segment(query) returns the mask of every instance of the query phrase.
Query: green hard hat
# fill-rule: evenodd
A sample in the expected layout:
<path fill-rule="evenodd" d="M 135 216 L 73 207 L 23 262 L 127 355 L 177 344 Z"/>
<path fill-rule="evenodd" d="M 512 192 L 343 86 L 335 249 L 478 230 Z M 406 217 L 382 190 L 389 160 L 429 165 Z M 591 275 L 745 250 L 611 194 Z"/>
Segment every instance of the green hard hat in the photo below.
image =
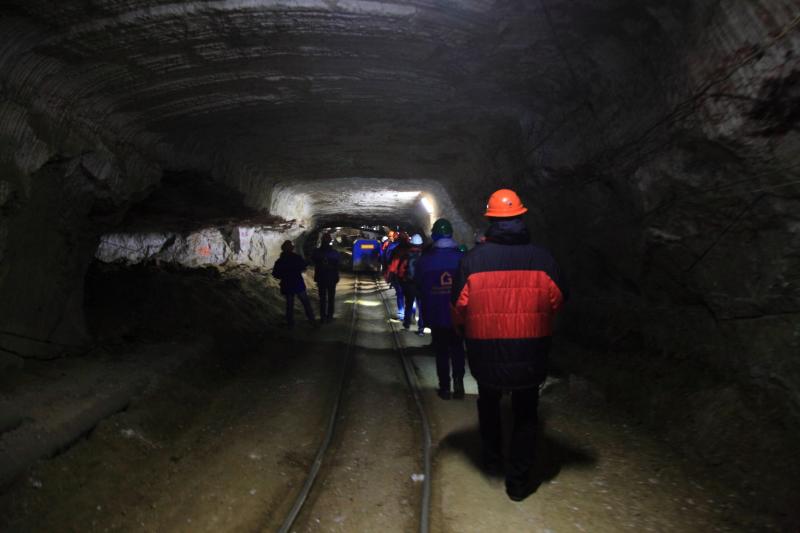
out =
<path fill-rule="evenodd" d="M 466 245 L 462 244 L 458 247 L 458 250 L 463 253 L 468 251 L 468 247 Z"/>
<path fill-rule="evenodd" d="M 453 228 L 451 223 L 447 219 L 441 218 L 434 222 L 432 228 L 431 233 L 433 237 L 452 236 L 453 234 Z"/>

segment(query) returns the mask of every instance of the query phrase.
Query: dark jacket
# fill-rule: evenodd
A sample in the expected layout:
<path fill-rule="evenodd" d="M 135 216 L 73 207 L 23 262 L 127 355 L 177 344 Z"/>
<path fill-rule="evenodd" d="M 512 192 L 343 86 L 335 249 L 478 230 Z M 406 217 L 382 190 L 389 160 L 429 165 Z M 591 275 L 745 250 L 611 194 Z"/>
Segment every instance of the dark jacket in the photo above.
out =
<path fill-rule="evenodd" d="M 463 255 L 458 249 L 458 245 L 453 239 L 443 238 L 436 241 L 433 246 L 425 250 L 417 262 L 414 269 L 414 280 L 420 292 L 422 318 L 425 326 L 445 328 L 452 327 L 450 304 L 453 282 L 458 270 L 459 263 Z"/>
<path fill-rule="evenodd" d="M 566 292 L 556 262 L 546 250 L 530 243 L 529 234 L 522 220 L 517 218 L 494 222 L 486 232 L 486 242 L 477 246 L 462 258 L 452 295 L 454 323 L 464 330 L 471 370 L 477 381 L 483 385 L 500 388 L 524 388 L 538 385 L 546 377 L 547 359 L 553 328 L 554 316 L 565 300 Z"/>
<path fill-rule="evenodd" d="M 279 258 L 275 263 L 273 267 L 272 276 L 280 280 L 280 288 L 281 294 L 296 294 L 306 291 L 306 287 L 302 275 L 308 265 L 307 261 L 299 255 L 293 252 L 282 252 Z"/>
<path fill-rule="evenodd" d="M 400 244 L 394 251 L 390 265 L 388 270 L 391 276 L 395 276 L 398 283 L 408 284 L 413 283 L 413 275 L 416 264 L 421 254 L 421 247 L 408 244 Z"/>
<path fill-rule="evenodd" d="M 339 253 L 329 244 L 323 244 L 313 252 L 311 259 L 315 267 L 314 277 L 314 281 L 320 284 L 327 285 L 335 285 L 340 279 L 339 273 L 340 257 Z"/>

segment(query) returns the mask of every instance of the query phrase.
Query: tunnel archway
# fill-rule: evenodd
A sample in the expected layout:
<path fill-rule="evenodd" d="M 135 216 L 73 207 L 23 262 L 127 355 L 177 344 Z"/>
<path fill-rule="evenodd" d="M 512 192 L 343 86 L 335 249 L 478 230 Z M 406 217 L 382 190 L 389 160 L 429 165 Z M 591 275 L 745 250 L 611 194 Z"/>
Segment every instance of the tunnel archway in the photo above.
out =
<path fill-rule="evenodd" d="M 291 183 L 280 183 L 273 188 L 270 204 L 270 212 L 279 215 L 288 220 L 295 219 L 307 227 L 315 225 L 376 225 L 399 226 L 429 233 L 431 225 L 437 218 L 445 217 L 451 220 L 459 238 L 465 239 L 473 232 L 441 183 L 434 180 L 417 180 L 382 178 L 342 178 L 338 179 L 316 180 Z"/>

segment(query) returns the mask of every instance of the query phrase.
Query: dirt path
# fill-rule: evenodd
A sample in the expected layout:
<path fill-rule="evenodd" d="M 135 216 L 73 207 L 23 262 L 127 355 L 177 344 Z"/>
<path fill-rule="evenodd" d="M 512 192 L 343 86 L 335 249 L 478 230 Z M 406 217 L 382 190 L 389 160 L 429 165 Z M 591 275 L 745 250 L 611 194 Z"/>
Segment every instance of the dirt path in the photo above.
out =
<path fill-rule="evenodd" d="M 430 341 L 407 335 L 402 338 L 414 357 L 419 376 L 426 389 L 426 402 L 430 407 L 436 447 L 434 485 L 433 532 L 529 532 L 542 533 L 587 531 L 601 533 L 631 532 L 784 531 L 780 526 L 754 509 L 747 495 L 725 484 L 714 471 L 691 462 L 675 453 L 645 428 L 632 423 L 628 417 L 608 406 L 579 380 L 550 380 L 542 396 L 540 410 L 541 428 L 537 453 L 537 471 L 544 481 L 535 494 L 520 503 L 513 502 L 505 495 L 503 478 L 490 478 L 482 472 L 476 407 L 477 385 L 467 373 L 465 401 L 441 401 L 434 393 L 436 382 L 435 359 L 425 344 Z"/>
<path fill-rule="evenodd" d="M 309 502 L 294 530 L 299 531 L 351 532 L 358 531 L 415 531 L 419 518 L 419 484 L 411 477 L 421 471 L 421 446 L 418 417 L 406 384 L 401 364 L 393 344 L 385 309 L 378 294 L 373 291 L 359 297 L 353 365 L 337 430 L 337 439 Z"/>
<path fill-rule="evenodd" d="M 415 531 L 417 524 L 419 486 L 410 477 L 420 470 L 418 421 L 393 350 L 384 312 L 375 293 L 366 294 L 354 303 L 350 292 L 352 278 L 345 276 L 338 292 L 339 320 L 316 330 L 300 322 L 295 332 L 278 332 L 263 349 L 239 357 L 219 352 L 187 359 L 179 368 L 165 367 L 163 376 L 123 411 L 106 419 L 87 436 L 61 454 L 38 463 L 0 495 L 0 531 L 186 531 L 276 531 L 297 493 L 320 441 L 349 326 L 348 313 L 355 304 L 361 314 L 352 370 L 332 454 L 296 526 L 295 531 Z M 428 337 L 401 334 L 414 360 L 433 424 L 435 449 L 431 532 L 472 532 L 765 531 L 781 529 L 749 506 L 748 495 L 724 485 L 713 470 L 700 467 L 673 453 L 665 444 L 593 395 L 581 381 L 551 380 L 541 400 L 542 426 L 538 469 L 545 483 L 523 503 L 512 503 L 504 493 L 502 480 L 486 477 L 480 470 L 474 381 L 467 379 L 467 400 L 440 401 L 435 395 L 435 368 Z"/>
<path fill-rule="evenodd" d="M 315 452 L 343 350 L 343 328 L 314 329 L 302 322 L 293 333 L 278 333 L 262 351 L 236 356 L 218 352 L 191 360 L 161 378 L 156 388 L 134 401 L 125 411 L 105 419 L 85 438 L 56 457 L 38 462 L 28 473 L 0 494 L 0 531 L 273 531 L 283 518 Z M 347 298 L 347 283 L 338 297 L 343 303 Z"/>
<path fill-rule="evenodd" d="M 275 348 L 298 354 L 279 367 L 254 357 L 235 368 L 184 368 L 150 398 L 101 423 L 89 437 L 57 458 L 39 463 L 15 490 L 2 498 L 3 528 L 15 531 L 98 531 L 113 530 L 172 531 L 254 531 L 269 521 L 287 502 L 288 491 L 301 480 L 315 448 L 328 380 L 326 373 L 335 373 L 336 352 L 288 350 L 289 346 L 278 344 Z M 208 383 L 207 374 L 214 371 L 218 384 Z M 304 412 L 303 423 L 298 423 L 297 412 Z"/>
<path fill-rule="evenodd" d="M 418 519 L 419 486 L 411 477 L 420 470 L 419 436 L 416 416 L 391 339 L 380 295 L 372 289 L 353 302 L 353 278 L 345 276 L 337 294 L 339 320 L 315 329 L 300 320 L 295 331 L 278 333 L 262 351 L 233 357 L 218 353 L 193 358 L 162 376 L 155 388 L 136 400 L 124 411 L 104 419 L 88 436 L 56 457 L 38 462 L 28 473 L 0 495 L 0 531 L 274 531 L 279 527 L 302 483 L 319 444 L 345 350 L 352 306 L 357 304 L 359 316 L 351 369 L 332 453 L 297 525 L 295 531 L 341 531 L 414 530 Z"/>

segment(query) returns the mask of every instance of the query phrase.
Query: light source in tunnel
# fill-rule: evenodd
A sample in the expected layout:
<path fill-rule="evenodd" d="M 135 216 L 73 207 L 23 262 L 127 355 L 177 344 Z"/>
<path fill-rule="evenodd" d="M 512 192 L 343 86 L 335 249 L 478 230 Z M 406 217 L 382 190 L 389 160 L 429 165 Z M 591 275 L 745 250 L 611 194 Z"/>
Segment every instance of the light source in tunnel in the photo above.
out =
<path fill-rule="evenodd" d="M 430 197 L 425 195 L 420 195 L 420 203 L 422 207 L 428 215 L 428 222 L 430 228 L 437 217 L 435 215 L 435 208 L 434 201 Z"/>
<path fill-rule="evenodd" d="M 429 215 L 433 215 L 434 209 L 433 205 L 431 201 L 428 197 L 424 196 L 422 196 L 420 201 L 422 205 Z"/>
<path fill-rule="evenodd" d="M 400 200 L 411 200 L 411 202 L 415 198 L 420 194 L 419 190 L 415 191 L 387 191 L 396 198 Z"/>
<path fill-rule="evenodd" d="M 353 304 L 368 307 L 372 307 L 381 305 L 381 302 L 368 301 L 362 300 L 347 300 L 343 303 L 349 304 Z"/>

